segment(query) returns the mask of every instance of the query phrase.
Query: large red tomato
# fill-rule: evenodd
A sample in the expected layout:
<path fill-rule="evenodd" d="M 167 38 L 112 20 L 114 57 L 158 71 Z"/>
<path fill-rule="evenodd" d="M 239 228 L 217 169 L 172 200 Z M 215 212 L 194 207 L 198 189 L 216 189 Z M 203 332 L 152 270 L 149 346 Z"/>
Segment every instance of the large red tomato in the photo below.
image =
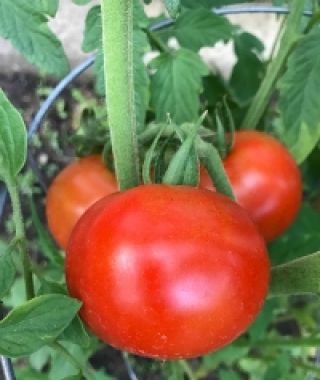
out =
<path fill-rule="evenodd" d="M 50 186 L 47 194 L 46 203 L 46 212 L 49 228 L 53 236 L 57 242 L 62 248 L 66 248 L 69 237 L 74 226 L 82 214 L 94 203 L 101 198 L 118 190 L 115 176 L 107 169 L 103 163 L 100 155 L 91 155 L 72 162 L 57 175 Z"/>
<path fill-rule="evenodd" d="M 274 138 L 262 132 L 245 130 L 236 132 L 234 147 L 224 161 L 224 167 L 229 178 L 237 200 L 248 212 L 266 240 L 270 241 L 282 234 L 294 220 L 300 207 L 302 195 L 302 183 L 298 167 L 286 148 Z M 200 180 L 200 186 L 210 189 L 210 182 L 208 182 L 208 176 L 203 170 Z"/>
<path fill-rule="evenodd" d="M 225 196 L 211 191 L 183 186 L 145 185 L 103 198 L 90 208 L 80 219 L 72 233 L 67 250 L 66 261 L 66 279 L 70 294 L 83 302 L 80 313 L 82 318 L 95 334 L 110 345 L 143 356 L 168 359 L 195 357 L 220 348 L 239 336 L 257 316 L 266 296 L 269 278 L 269 263 L 264 241 L 254 224 L 242 208 Z"/>

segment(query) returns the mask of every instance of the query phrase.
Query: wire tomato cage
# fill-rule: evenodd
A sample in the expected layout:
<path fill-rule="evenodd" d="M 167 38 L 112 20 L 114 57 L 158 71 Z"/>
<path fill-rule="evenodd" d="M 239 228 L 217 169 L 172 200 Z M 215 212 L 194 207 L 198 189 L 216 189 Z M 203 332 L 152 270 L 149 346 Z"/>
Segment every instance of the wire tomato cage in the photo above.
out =
<path fill-rule="evenodd" d="M 32 138 L 39 130 L 48 112 L 61 94 L 68 86 L 84 72 L 90 68 L 95 62 L 96 56 L 92 55 L 77 66 L 56 85 L 48 96 L 44 101 L 28 126 L 28 143 L 30 144 Z M 227 6 L 219 8 L 214 8 L 210 11 L 218 15 L 247 14 L 267 14 L 286 15 L 290 13 L 289 7 L 263 5 L 257 5 L 253 6 Z M 0 366 L 4 380 L 16 380 L 14 371 L 11 359 L 4 356 L 0 356 Z M 4 184 L 0 183 L 0 223 L 4 214 L 4 209 L 7 199 L 7 190 Z M 157 31 L 168 27 L 174 24 L 174 20 L 170 19 L 166 19 L 154 24 L 149 27 L 151 31 Z M 27 164 L 34 172 L 44 190 L 46 190 L 45 185 L 41 183 L 41 178 L 34 159 L 29 153 Z M 123 356 L 124 364 L 127 370 L 130 380 L 139 380 L 128 360 L 125 354 Z M 320 366 L 320 349 L 318 349 L 316 356 L 316 366 Z M 308 17 L 312 17 L 312 11 L 304 10 L 304 16 Z M 307 380 L 315 380 L 312 374 Z M 1 379 L 1 371 L 0 376 Z"/>

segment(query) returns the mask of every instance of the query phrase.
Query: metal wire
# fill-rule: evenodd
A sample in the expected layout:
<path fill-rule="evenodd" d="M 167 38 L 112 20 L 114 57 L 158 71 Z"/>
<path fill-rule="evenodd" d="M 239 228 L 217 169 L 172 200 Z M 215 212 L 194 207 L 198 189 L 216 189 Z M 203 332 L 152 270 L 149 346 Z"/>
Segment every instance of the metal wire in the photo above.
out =
<path fill-rule="evenodd" d="M 65 89 L 69 85 L 79 76 L 91 66 L 92 66 L 95 60 L 95 56 L 91 56 L 77 66 L 65 77 L 61 80 L 42 104 L 30 124 L 28 130 L 28 141 L 37 132 L 50 108 L 55 101 Z M 212 12 L 218 15 L 245 14 L 254 14 L 261 13 L 286 15 L 291 11 L 286 7 L 279 7 L 263 5 L 257 5 L 255 6 L 233 6 L 223 7 L 216 9 L 212 9 Z M 0 355 L 1 368 L 6 380 L 15 380 L 15 376 L 13 370 L 11 360 Z M 1 221 L 7 196 L 7 191 L 4 185 L 0 183 L 0 221 Z M 150 30 L 155 31 L 164 29 L 174 24 L 174 20 L 170 19 L 167 19 L 150 26 Z M 127 360 L 124 360 L 131 380 L 136 380 L 137 378 Z M 304 15 L 308 17 L 312 16 L 312 11 L 304 11 Z"/>

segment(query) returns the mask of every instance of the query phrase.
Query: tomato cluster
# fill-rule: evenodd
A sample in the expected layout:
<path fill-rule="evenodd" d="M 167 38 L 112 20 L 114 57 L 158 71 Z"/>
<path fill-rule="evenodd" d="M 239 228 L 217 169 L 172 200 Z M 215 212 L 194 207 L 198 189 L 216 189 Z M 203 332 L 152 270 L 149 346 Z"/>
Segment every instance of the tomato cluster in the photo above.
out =
<path fill-rule="evenodd" d="M 91 156 L 74 162 L 58 175 L 49 190 L 47 200 L 48 223 L 54 237 L 63 248 L 67 247 L 66 264 L 66 278 L 70 294 L 83 302 L 81 316 L 94 333 L 108 343 L 123 350 L 150 357 L 171 358 L 195 357 L 220 348 L 240 335 L 255 318 L 263 303 L 268 289 L 269 263 L 265 243 L 282 233 L 292 222 L 299 208 L 301 197 L 301 180 L 297 166 L 287 150 L 274 138 L 258 131 L 240 131 L 236 133 L 234 147 L 223 162 L 238 202 L 242 207 L 216 191 L 206 171 L 201 167 L 199 188 L 181 186 L 145 185 L 123 192 L 118 192 L 115 176 L 103 166 L 100 156 Z"/>

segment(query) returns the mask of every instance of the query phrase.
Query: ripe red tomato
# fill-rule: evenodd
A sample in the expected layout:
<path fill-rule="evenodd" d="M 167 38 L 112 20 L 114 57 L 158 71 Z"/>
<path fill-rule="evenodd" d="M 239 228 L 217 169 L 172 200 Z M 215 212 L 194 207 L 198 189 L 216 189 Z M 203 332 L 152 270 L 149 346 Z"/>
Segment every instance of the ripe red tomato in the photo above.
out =
<path fill-rule="evenodd" d="M 282 234 L 293 222 L 300 207 L 302 195 L 302 184 L 299 170 L 294 160 L 285 147 L 274 138 L 262 132 L 244 130 L 236 132 L 234 148 L 224 160 L 224 166 L 239 204 L 246 209 L 264 237 L 266 241 L 270 241 Z M 211 188 L 207 173 L 203 172 L 200 178 L 200 187 Z"/>
<path fill-rule="evenodd" d="M 264 241 L 254 224 L 242 208 L 225 196 L 211 191 L 183 186 L 145 185 L 106 197 L 94 204 L 80 219 L 72 233 L 67 250 L 66 261 L 66 279 L 70 295 L 84 302 L 79 315 L 98 337 L 113 346 L 142 356 L 169 359 L 196 357 L 222 347 L 240 335 L 256 317 L 264 301 L 267 292 L 269 277 L 269 263 Z"/>
<path fill-rule="evenodd" d="M 53 181 L 48 190 L 46 201 L 46 212 L 49 228 L 53 236 L 57 242 L 62 248 L 66 248 L 72 229 L 82 214 L 94 203 L 101 198 L 118 190 L 115 176 L 107 169 L 103 163 L 100 155 L 92 155 L 87 157 L 74 161 L 61 171 Z"/>

